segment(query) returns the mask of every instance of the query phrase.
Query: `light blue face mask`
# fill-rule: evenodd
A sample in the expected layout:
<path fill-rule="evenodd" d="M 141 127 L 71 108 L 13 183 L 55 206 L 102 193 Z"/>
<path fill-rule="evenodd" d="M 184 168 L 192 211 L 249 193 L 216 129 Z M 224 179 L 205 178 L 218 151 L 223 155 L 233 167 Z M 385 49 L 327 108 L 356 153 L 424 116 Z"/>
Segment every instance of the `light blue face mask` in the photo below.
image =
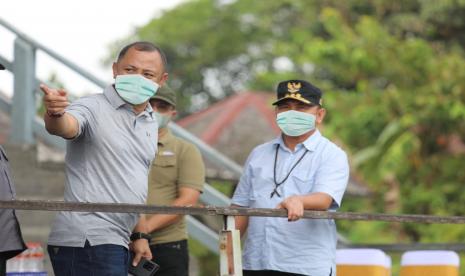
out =
<path fill-rule="evenodd" d="M 130 74 L 126 75 L 117 75 L 115 81 L 115 88 L 116 90 L 123 100 L 131 104 L 136 105 L 141 104 L 149 100 L 155 94 L 159 87 L 158 84 L 138 74 Z"/>
<path fill-rule="evenodd" d="M 171 119 L 171 117 L 160 113 L 155 111 L 154 113 L 156 118 L 158 122 L 159 128 L 163 128 L 167 126 L 167 125 Z"/>
<path fill-rule="evenodd" d="M 308 113 L 291 110 L 277 114 L 276 122 L 283 133 L 289 136 L 293 136 L 293 137 L 302 135 L 310 131 L 315 129 L 316 116 Z"/>

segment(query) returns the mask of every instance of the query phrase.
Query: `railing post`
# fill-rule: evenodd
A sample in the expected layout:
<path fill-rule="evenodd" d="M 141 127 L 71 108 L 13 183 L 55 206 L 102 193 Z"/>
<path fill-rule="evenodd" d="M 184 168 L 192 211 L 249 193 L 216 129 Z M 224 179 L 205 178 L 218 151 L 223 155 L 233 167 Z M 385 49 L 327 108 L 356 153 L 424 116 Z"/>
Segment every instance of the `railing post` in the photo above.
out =
<path fill-rule="evenodd" d="M 220 231 L 220 276 L 242 276 L 242 260 L 240 235 L 240 231 L 235 229 L 235 216 L 224 216 L 224 230 Z"/>
<path fill-rule="evenodd" d="M 14 46 L 14 60 L 13 64 L 14 84 L 14 92 L 11 113 L 11 126 L 10 143 L 29 145 L 34 144 L 33 125 L 36 113 L 35 100 L 35 96 L 34 92 L 35 88 L 35 48 L 30 44 L 19 37 L 15 39 Z"/>

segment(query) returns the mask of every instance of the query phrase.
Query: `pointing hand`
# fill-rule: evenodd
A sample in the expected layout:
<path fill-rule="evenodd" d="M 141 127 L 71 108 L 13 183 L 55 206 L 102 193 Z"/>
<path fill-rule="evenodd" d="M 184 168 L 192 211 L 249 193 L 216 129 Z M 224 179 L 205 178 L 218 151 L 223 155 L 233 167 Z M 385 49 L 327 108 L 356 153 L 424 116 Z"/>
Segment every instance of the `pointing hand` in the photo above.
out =
<path fill-rule="evenodd" d="M 66 108 L 69 104 L 66 90 L 61 89 L 57 89 L 51 88 L 44 84 L 41 84 L 40 87 L 44 94 L 43 101 L 46 111 L 49 116 L 53 116 L 58 117 L 64 114 Z"/>

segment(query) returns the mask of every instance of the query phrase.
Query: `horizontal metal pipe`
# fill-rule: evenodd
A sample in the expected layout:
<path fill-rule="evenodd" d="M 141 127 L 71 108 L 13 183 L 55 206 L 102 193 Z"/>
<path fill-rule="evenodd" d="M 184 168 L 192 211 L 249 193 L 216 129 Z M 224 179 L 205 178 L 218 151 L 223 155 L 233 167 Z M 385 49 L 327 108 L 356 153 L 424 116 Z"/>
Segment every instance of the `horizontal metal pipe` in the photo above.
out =
<path fill-rule="evenodd" d="M 87 212 L 139 213 L 146 214 L 172 214 L 195 215 L 199 215 L 246 216 L 281 217 L 287 217 L 287 211 L 283 209 L 248 208 L 208 206 L 198 207 L 187 207 L 165 206 L 138 204 L 110 203 L 88 203 L 74 202 L 52 201 L 28 200 L 14 200 L 10 201 L 0 201 L 0 209 L 40 210 L 47 211 L 64 211 Z M 313 211 L 305 210 L 303 218 L 314 219 L 358 220 L 367 221 L 406 222 L 423 223 L 448 224 L 465 224 L 465 216 L 445 216 L 423 215 L 403 214 L 399 215 L 391 214 L 343 212 Z"/>

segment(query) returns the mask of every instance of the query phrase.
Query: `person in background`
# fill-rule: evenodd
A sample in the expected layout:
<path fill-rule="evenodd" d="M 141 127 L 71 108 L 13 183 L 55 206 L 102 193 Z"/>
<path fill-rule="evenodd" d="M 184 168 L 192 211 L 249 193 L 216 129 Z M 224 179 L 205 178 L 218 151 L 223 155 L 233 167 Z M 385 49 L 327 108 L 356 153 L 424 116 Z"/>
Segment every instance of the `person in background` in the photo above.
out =
<path fill-rule="evenodd" d="M 15 214 L 15 210 L 9 209 L 0 209 L 0 276 L 6 275 L 6 264 L 7 260 L 19 254 L 26 249 L 26 246 L 23 239 L 18 221 Z M 15 200 L 15 187 L 10 172 L 9 161 L 4 149 L 0 144 L 0 200 Z M 6 68 L 0 63 L 0 70 L 4 70 Z"/>
<path fill-rule="evenodd" d="M 159 125 L 158 136 L 158 151 L 150 170 L 149 181 L 148 204 L 179 206 L 188 206 L 196 204 L 202 191 L 205 179 L 205 167 L 199 150 L 192 144 L 173 135 L 167 126 L 170 121 L 176 116 L 176 97 L 174 91 L 165 84 L 156 95 L 151 98 L 150 103 L 158 120 Z M 150 246 L 154 261 L 159 264 L 160 268 L 155 275 L 168 276 L 183 276 L 188 275 L 188 263 L 189 257 L 188 252 L 186 223 L 183 215 L 173 215 L 157 214 L 147 217 L 147 226 L 152 239 Z"/>
<path fill-rule="evenodd" d="M 164 83 L 168 76 L 166 72 L 166 59 L 161 49 L 149 42 L 136 42 L 123 47 L 112 67 L 115 80 L 114 84 L 107 86 L 102 93 L 83 97 L 69 104 L 66 92 L 41 85 L 46 112 L 44 118 L 46 128 L 49 133 L 65 138 L 67 142 L 66 161 L 66 178 L 64 200 L 70 202 L 92 202 L 146 204 L 148 173 L 157 148 L 158 125 L 152 109 L 148 101 Z M 149 246 L 145 217 L 132 213 L 66 212 L 59 212 L 53 224 L 48 243 L 48 250 L 55 275 L 127 275 L 129 254 L 128 243 L 135 256 L 132 265 L 137 264 L 141 257 L 152 258 Z"/>
<path fill-rule="evenodd" d="M 248 229 L 243 256 L 244 276 L 304 275 L 321 276 L 336 275 L 335 255 L 337 239 L 336 227 L 334 221 L 329 219 L 308 219 L 298 220 L 303 217 L 304 210 L 335 210 L 339 208 L 349 177 L 349 167 L 346 153 L 333 143 L 321 135 L 317 127 L 323 122 L 326 112 L 322 105 L 322 91 L 307 81 L 299 80 L 290 80 L 279 83 L 277 90 L 276 113 L 276 121 L 282 133 L 279 137 L 254 149 L 246 162 L 243 174 L 232 198 L 233 206 L 256 208 L 274 208 L 287 209 L 288 218 L 264 217 L 236 217 L 236 226 L 242 234 Z"/>

